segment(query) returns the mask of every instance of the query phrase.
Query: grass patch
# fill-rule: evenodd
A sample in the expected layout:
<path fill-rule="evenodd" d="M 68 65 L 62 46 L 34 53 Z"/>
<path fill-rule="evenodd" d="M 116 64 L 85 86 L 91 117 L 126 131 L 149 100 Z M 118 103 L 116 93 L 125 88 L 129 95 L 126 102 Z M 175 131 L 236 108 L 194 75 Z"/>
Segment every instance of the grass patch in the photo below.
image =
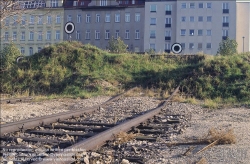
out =
<path fill-rule="evenodd" d="M 250 57 L 250 53 L 241 54 L 226 56 L 213 56 L 201 54 L 193 58 L 182 58 L 178 55 L 174 58 L 150 57 L 150 55 L 142 55 L 126 53 L 124 54 L 113 54 L 109 53 L 89 44 L 83 45 L 82 43 L 73 41 L 69 42 L 65 41 L 45 48 L 38 53 L 23 59 L 19 66 L 15 65 L 8 67 L 8 71 L 1 72 L 0 77 L 2 81 L 0 92 L 6 94 L 31 96 L 38 95 L 46 97 L 74 97 L 87 98 L 98 95 L 113 95 L 129 88 L 138 87 L 145 91 L 145 96 L 164 98 L 168 97 L 171 90 L 180 84 L 182 93 L 192 95 L 195 99 L 189 98 L 185 100 L 181 97 L 175 97 L 175 101 L 195 103 L 197 98 L 205 101 L 204 106 L 212 109 L 217 108 L 225 104 L 239 104 L 250 105 L 250 66 L 249 61 Z"/>

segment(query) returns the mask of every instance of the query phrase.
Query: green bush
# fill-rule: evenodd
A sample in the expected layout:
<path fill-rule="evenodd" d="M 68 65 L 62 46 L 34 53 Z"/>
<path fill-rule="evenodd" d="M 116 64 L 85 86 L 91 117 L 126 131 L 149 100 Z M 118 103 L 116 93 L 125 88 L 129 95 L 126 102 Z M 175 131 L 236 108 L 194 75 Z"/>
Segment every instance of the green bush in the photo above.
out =
<path fill-rule="evenodd" d="M 234 40 L 230 40 L 227 36 L 227 39 L 226 40 L 222 40 L 219 45 L 219 50 L 218 48 L 217 54 L 224 55 L 222 56 L 228 55 L 232 55 L 237 53 L 237 47 L 238 45 L 236 41 Z"/>
<path fill-rule="evenodd" d="M 2 67 L 0 67 L 2 71 L 7 71 L 13 67 L 17 65 L 16 59 L 18 59 L 16 58 L 22 55 L 17 47 L 12 43 L 4 47 L 2 51 L 0 51 L 0 61 L 1 59 L 0 64 L 1 62 L 0 66 Z"/>
<path fill-rule="evenodd" d="M 116 53 L 125 53 L 127 50 L 127 45 L 122 41 L 120 37 L 119 37 L 116 39 L 115 40 L 113 36 L 108 43 L 107 49 L 111 51 L 109 52 Z"/>

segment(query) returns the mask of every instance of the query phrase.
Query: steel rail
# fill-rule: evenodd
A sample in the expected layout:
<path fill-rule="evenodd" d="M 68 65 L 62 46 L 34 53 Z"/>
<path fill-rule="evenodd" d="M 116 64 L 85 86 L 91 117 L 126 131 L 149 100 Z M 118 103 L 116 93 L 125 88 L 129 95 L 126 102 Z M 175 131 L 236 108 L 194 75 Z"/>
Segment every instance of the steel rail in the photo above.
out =
<path fill-rule="evenodd" d="M 79 151 L 84 150 L 93 150 L 98 148 L 102 146 L 106 141 L 111 139 L 113 138 L 115 134 L 117 134 L 122 131 L 127 131 L 131 129 L 132 127 L 136 126 L 161 112 L 161 110 L 165 108 L 169 100 L 178 92 L 179 88 L 179 86 L 178 86 L 171 95 L 162 105 L 150 110 L 144 114 L 133 119 L 124 122 L 116 126 L 87 139 L 71 146 L 58 153 L 56 153 L 52 156 L 47 157 L 40 161 L 33 162 L 32 164 L 52 164 L 50 163 L 59 164 L 69 164 L 75 161 L 73 158 L 68 158 L 66 157 L 70 157 Z"/>
<path fill-rule="evenodd" d="M 33 118 L 19 121 L 5 124 L 0 124 L 1 138 L 4 134 L 8 133 L 23 130 L 31 128 L 38 126 L 42 124 L 48 124 L 56 122 L 59 120 L 64 120 L 69 118 L 73 116 L 78 116 L 84 113 L 89 113 L 94 111 L 98 109 L 99 107 L 107 105 L 107 104 L 120 98 L 123 94 L 127 92 L 126 90 L 126 92 L 119 94 L 111 98 L 102 104 L 91 107 L 87 107 L 82 109 L 77 110 L 73 110 L 65 112 L 55 114 L 51 115 Z"/>

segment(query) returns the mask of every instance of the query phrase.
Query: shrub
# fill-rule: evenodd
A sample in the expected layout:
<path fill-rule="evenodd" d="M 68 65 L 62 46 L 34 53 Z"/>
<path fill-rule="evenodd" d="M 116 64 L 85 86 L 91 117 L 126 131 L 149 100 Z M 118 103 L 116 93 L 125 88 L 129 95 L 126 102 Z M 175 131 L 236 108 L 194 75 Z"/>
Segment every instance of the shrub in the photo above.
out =
<path fill-rule="evenodd" d="M 113 53 L 125 53 L 127 50 L 127 46 L 120 38 L 119 36 L 116 41 L 113 36 L 108 43 L 107 49 L 111 51 Z"/>
<path fill-rule="evenodd" d="M 230 40 L 228 37 L 227 39 L 220 42 L 218 52 L 217 50 L 217 54 L 224 55 L 222 56 L 228 55 L 232 55 L 237 53 L 237 47 L 238 45 L 236 41 L 234 40 Z"/>
<path fill-rule="evenodd" d="M 4 48 L 0 53 L 0 58 L 1 62 L 0 67 L 2 71 L 6 71 L 10 69 L 12 67 L 18 64 L 16 62 L 17 57 L 21 56 L 21 54 L 18 48 L 12 43 L 10 44 L 5 47 Z"/>

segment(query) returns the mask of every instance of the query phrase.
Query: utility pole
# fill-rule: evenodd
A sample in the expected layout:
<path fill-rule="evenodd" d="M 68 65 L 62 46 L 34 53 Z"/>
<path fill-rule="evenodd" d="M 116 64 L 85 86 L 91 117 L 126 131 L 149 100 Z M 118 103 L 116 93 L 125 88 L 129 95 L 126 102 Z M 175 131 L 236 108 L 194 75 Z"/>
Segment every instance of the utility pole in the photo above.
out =
<path fill-rule="evenodd" d="M 243 37 L 243 54 L 244 52 L 244 39 L 245 37 L 243 35 L 242 39 Z"/>

